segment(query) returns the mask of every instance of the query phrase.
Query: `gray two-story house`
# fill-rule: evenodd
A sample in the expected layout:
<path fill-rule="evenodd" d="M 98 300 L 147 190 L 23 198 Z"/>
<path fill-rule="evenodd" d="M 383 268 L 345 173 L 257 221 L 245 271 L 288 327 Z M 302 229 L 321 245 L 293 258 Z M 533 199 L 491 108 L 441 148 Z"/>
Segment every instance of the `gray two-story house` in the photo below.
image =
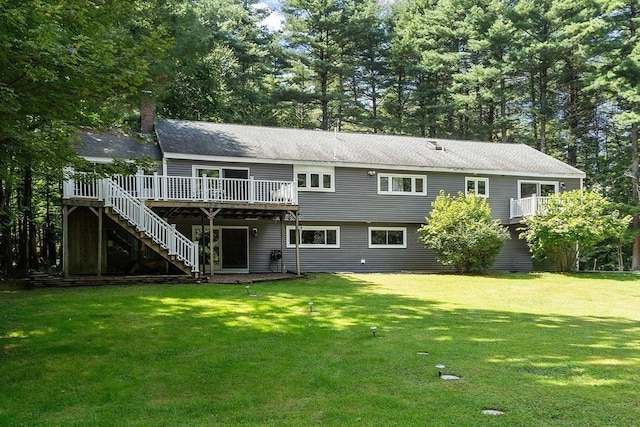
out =
<path fill-rule="evenodd" d="M 296 271 L 446 271 L 430 251 L 419 244 L 416 233 L 441 189 L 450 194 L 468 191 L 487 198 L 494 214 L 512 234 L 499 255 L 495 270 L 527 271 L 533 268 L 527 245 L 517 237 L 521 220 L 543 206 L 548 195 L 562 191 L 582 188 L 583 172 L 525 145 L 264 127 L 162 119 L 157 121 L 153 137 L 142 142 L 130 137 L 84 133 L 79 153 L 97 164 L 117 158 L 154 158 L 158 168 L 128 177 L 121 176 L 89 182 L 70 180 L 65 186 L 64 202 L 66 274 L 125 272 L 133 262 L 143 260 L 150 249 L 174 268 L 193 274 Z M 83 253 L 84 263 L 75 259 Z"/>

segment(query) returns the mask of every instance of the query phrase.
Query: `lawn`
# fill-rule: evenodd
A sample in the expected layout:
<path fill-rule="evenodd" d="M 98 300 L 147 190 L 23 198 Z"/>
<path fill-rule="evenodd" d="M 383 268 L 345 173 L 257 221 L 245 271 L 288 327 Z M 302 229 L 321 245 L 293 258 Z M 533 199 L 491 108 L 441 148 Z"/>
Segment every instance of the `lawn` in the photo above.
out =
<path fill-rule="evenodd" d="M 631 274 L 588 275 L 512 274 L 487 276 L 363 274 L 321 275 L 298 280 L 245 285 L 158 285 L 22 290 L 0 289 L 0 426 L 312 426 L 634 426 L 640 419 L 640 276 Z M 443 372 L 460 375 L 460 381 L 439 380 L 436 364 L 447 365 Z M 482 415 L 484 409 L 501 409 L 503 416 Z M 370 327 L 377 326 L 375 338 Z"/>

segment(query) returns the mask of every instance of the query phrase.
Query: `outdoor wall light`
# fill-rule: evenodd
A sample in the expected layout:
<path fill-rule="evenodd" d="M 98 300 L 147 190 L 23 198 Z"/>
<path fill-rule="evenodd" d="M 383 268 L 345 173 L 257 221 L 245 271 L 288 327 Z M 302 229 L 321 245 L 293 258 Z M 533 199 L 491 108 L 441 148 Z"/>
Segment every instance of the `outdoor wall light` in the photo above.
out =
<path fill-rule="evenodd" d="M 257 237 L 258 235 L 258 229 L 257 227 L 253 227 L 252 229 L 252 233 L 253 237 Z"/>
<path fill-rule="evenodd" d="M 563 181 L 559 183 L 560 189 L 564 190 L 566 187 L 565 182 Z"/>
<path fill-rule="evenodd" d="M 374 170 L 370 170 L 367 172 L 369 176 L 373 176 L 376 175 L 376 171 Z"/>

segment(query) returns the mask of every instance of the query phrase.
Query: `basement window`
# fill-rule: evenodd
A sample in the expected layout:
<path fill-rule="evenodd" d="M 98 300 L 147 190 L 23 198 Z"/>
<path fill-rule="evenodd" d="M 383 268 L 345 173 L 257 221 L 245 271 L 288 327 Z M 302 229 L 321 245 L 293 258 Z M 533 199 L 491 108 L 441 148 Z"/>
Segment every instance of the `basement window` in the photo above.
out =
<path fill-rule="evenodd" d="M 406 239 L 407 231 L 406 227 L 369 227 L 369 248 L 406 248 Z"/>
<path fill-rule="evenodd" d="M 340 248 L 340 227 L 336 226 L 300 226 L 300 234 L 299 247 L 304 248 Z M 295 247 L 296 237 L 295 226 L 287 226 L 287 247 L 291 248 Z"/>

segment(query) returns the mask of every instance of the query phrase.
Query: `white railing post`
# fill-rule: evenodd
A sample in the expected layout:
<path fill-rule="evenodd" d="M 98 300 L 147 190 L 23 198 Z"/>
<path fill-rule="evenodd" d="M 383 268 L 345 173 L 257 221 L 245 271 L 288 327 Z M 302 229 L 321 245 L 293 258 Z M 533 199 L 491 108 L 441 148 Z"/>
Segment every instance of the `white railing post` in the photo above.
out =
<path fill-rule="evenodd" d="M 202 179 L 201 177 L 202 198 L 204 201 L 208 200 L 210 192 L 209 191 L 209 181 L 206 174 L 203 174 Z"/>
<path fill-rule="evenodd" d="M 145 198 L 144 191 L 143 192 L 144 187 L 143 182 L 144 182 L 142 170 L 138 169 L 135 176 L 135 180 L 136 184 L 135 185 L 137 193 L 137 198 L 141 200 Z"/>
<path fill-rule="evenodd" d="M 176 253 L 176 226 L 175 224 L 171 224 L 168 230 L 168 251 L 169 255 L 175 255 Z"/>
<path fill-rule="evenodd" d="M 161 192 L 160 185 L 160 180 L 159 176 L 157 172 L 154 172 L 153 177 L 152 192 L 153 196 L 152 196 L 154 200 L 158 200 L 160 197 L 160 190 Z"/>
<path fill-rule="evenodd" d="M 192 271 L 199 271 L 199 242 L 195 240 L 193 248 L 192 259 L 191 259 L 193 267 L 192 266 Z"/>
<path fill-rule="evenodd" d="M 538 199 L 536 194 L 532 194 L 531 199 L 532 203 L 531 204 L 531 210 L 530 215 L 532 216 L 536 214 L 537 213 L 538 205 Z"/>
<path fill-rule="evenodd" d="M 63 189 L 63 198 L 70 198 L 76 195 L 74 193 L 75 184 L 75 180 L 71 178 L 69 178 L 64 182 Z"/>
<path fill-rule="evenodd" d="M 101 201 L 105 200 L 105 195 L 108 194 L 108 190 L 109 190 L 107 186 L 108 184 L 106 179 L 99 179 L 94 181 L 94 186 L 96 187 L 97 195 L 98 200 Z"/>
<path fill-rule="evenodd" d="M 137 229 L 145 233 L 146 229 L 144 226 L 144 216 L 145 212 L 143 203 L 140 203 L 141 204 L 138 206 L 136 222 L 137 220 Z"/>
<path fill-rule="evenodd" d="M 166 201 L 167 199 L 168 201 L 168 178 L 166 175 L 162 175 L 162 199 Z"/>
<path fill-rule="evenodd" d="M 255 202 L 256 192 L 256 188 L 255 187 L 256 183 L 253 176 L 249 176 L 249 181 L 248 183 L 249 187 L 248 191 L 249 191 L 248 197 L 248 201 L 249 203 L 253 203 Z"/>

